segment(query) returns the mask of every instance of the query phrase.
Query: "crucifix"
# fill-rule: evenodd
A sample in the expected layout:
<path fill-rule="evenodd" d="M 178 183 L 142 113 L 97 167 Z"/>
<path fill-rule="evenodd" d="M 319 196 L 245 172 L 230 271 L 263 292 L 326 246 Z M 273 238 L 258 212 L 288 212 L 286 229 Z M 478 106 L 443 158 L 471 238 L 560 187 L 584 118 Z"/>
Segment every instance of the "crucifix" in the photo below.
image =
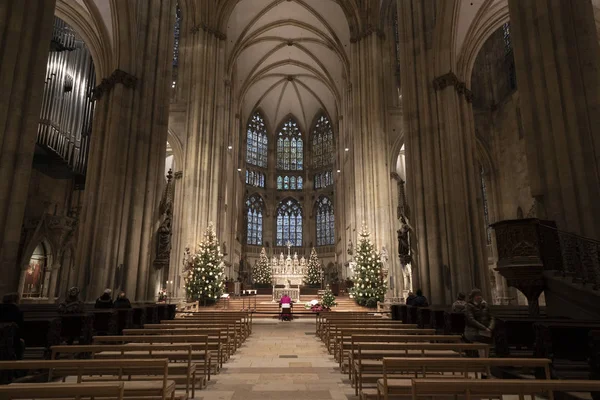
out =
<path fill-rule="evenodd" d="M 292 256 L 291 255 L 291 247 L 292 245 L 290 241 L 288 240 L 287 244 L 286 245 L 288 249 L 288 257 Z"/>

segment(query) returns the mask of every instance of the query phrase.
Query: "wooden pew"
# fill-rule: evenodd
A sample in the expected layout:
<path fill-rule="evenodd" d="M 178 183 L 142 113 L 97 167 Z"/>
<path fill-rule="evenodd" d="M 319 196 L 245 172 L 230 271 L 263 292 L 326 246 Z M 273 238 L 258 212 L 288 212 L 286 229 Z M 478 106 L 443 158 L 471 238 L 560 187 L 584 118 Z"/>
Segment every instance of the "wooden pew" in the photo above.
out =
<path fill-rule="evenodd" d="M 212 328 L 222 328 L 231 329 L 235 334 L 235 343 L 236 349 L 246 340 L 249 335 L 245 324 L 239 320 L 209 321 L 185 320 L 175 320 L 179 322 L 155 324 L 148 324 L 144 325 L 144 329 L 189 329 Z M 187 321 L 184 323 L 178 321 L 180 321 Z"/>
<path fill-rule="evenodd" d="M 326 341 L 329 336 L 332 329 L 342 327 L 365 327 L 373 328 L 377 327 L 386 328 L 397 328 L 412 329 L 418 327 L 414 324 L 404 324 L 400 322 L 387 319 L 366 319 L 362 318 L 358 320 L 354 319 L 340 319 L 328 320 L 321 324 L 321 339 Z"/>
<path fill-rule="evenodd" d="M 459 343 L 462 341 L 462 337 L 458 335 L 374 335 L 352 334 L 349 339 L 345 336 L 342 336 L 340 340 L 340 352 L 341 357 L 338 361 L 342 372 L 349 371 L 350 361 L 352 351 L 358 343 L 413 343 L 417 342 L 434 343 Z"/>
<path fill-rule="evenodd" d="M 384 372 L 382 360 L 385 358 L 393 358 L 397 357 L 406 358 L 414 357 L 441 358 L 465 358 L 466 351 L 473 351 L 484 350 L 489 356 L 489 346 L 485 344 L 451 343 L 357 343 L 353 349 L 351 355 L 350 375 L 355 388 L 356 396 L 362 391 L 364 383 L 376 383 Z"/>
<path fill-rule="evenodd" d="M 122 400 L 124 393 L 124 384 L 120 382 L 102 383 L 83 383 L 79 384 L 61 383 L 60 384 L 52 383 L 15 384 L 0 386 L 0 398 L 5 400 L 22 399 L 76 399 L 87 398 L 91 399 L 98 398 L 102 398 L 106 400 Z"/>
<path fill-rule="evenodd" d="M 461 358 L 457 359 L 441 358 L 406 358 L 384 358 L 382 362 L 383 376 L 377 380 L 376 390 L 366 390 L 360 395 L 363 399 L 375 396 L 379 399 L 383 397 L 385 399 L 401 397 L 405 398 L 411 394 L 412 388 L 412 378 L 423 378 L 435 376 L 442 382 L 458 380 L 462 377 L 468 380 L 475 380 L 484 374 L 491 378 L 491 369 L 495 367 L 515 367 L 537 369 L 543 369 L 546 373 L 546 380 L 550 375 L 550 360 L 545 359 L 475 358 Z M 491 380 L 491 382 L 504 382 L 504 380 Z"/>
<path fill-rule="evenodd" d="M 360 319 L 381 320 L 382 318 L 371 313 L 359 312 L 329 312 L 325 313 L 318 313 L 316 319 L 316 335 L 322 338 L 323 331 L 323 327 L 327 325 L 328 321 L 343 320 L 355 321 Z"/>
<path fill-rule="evenodd" d="M 196 385 L 199 381 L 201 388 L 206 386 L 208 378 L 206 374 L 196 377 L 197 365 L 193 360 L 193 356 L 194 346 L 187 344 L 155 344 L 150 345 L 136 344 L 135 346 L 129 345 L 78 345 L 52 346 L 52 359 L 56 360 L 65 355 L 70 355 L 72 360 L 75 357 L 88 356 L 92 359 L 169 359 L 168 369 L 169 379 L 173 380 L 177 383 L 184 383 L 186 391 L 189 394 L 191 388 L 191 397 L 194 398 Z M 209 371 L 207 364 L 207 358 L 204 359 L 204 371 Z M 144 370 L 140 370 L 141 375 Z"/>
<path fill-rule="evenodd" d="M 235 312 L 225 311 L 220 313 L 210 312 L 199 312 L 179 314 L 179 318 L 168 321 L 161 321 L 161 323 L 181 323 L 182 320 L 188 321 L 183 323 L 190 323 L 189 320 L 212 321 L 223 321 L 238 320 L 245 326 L 246 337 L 252 332 L 252 313 L 244 312 Z"/>
<path fill-rule="evenodd" d="M 48 381 L 52 381 L 56 377 L 67 377 L 72 376 L 76 378 L 76 382 L 80 383 L 98 378 L 105 380 L 123 381 L 143 372 L 143 375 L 154 375 L 161 379 L 139 381 L 133 380 L 124 381 L 124 397 L 146 397 L 165 400 L 168 398 L 175 399 L 176 382 L 168 379 L 168 360 L 164 359 L 143 360 L 129 359 L 120 359 L 118 360 L 51 360 L 29 361 L 0 361 L 0 370 L 48 370 Z M 183 399 L 187 399 L 186 395 Z"/>
<path fill-rule="evenodd" d="M 533 380 L 487 380 L 465 379 L 456 380 L 452 379 L 412 379 L 412 400 L 417 400 L 423 397 L 433 397 L 446 396 L 456 398 L 478 399 L 485 398 L 502 398 L 502 396 L 517 395 L 521 400 L 527 396 L 535 397 L 546 396 L 550 400 L 554 400 L 554 392 L 593 392 L 600 391 L 600 381 L 572 380 L 543 380 L 539 379 Z"/>
<path fill-rule="evenodd" d="M 213 357 L 213 353 L 220 348 L 208 342 L 210 338 L 206 335 L 131 335 L 127 336 L 102 336 L 94 337 L 94 344 L 168 344 L 188 344 L 193 345 L 194 349 L 193 356 L 193 360 L 203 361 L 207 359 L 206 365 L 208 366 L 208 371 L 204 371 L 210 381 L 210 374 L 213 369 L 216 374 L 221 366 L 217 357 Z"/>
<path fill-rule="evenodd" d="M 377 335 L 431 335 L 435 334 L 435 331 L 431 329 L 418 329 L 414 328 L 410 329 L 380 328 L 361 328 L 351 327 L 349 328 L 344 327 L 340 328 L 333 328 L 326 342 L 329 352 L 335 356 L 338 354 L 341 338 L 342 336 L 349 337 L 354 334 Z"/>
<path fill-rule="evenodd" d="M 128 336 L 157 335 L 161 336 L 174 335 L 180 336 L 183 335 L 208 335 L 208 340 L 210 351 L 216 351 L 216 355 L 219 361 L 220 367 L 233 353 L 234 346 L 230 345 L 235 339 L 235 332 L 229 330 L 228 327 L 205 328 L 197 327 L 196 328 L 176 329 L 136 329 L 124 330 L 123 335 Z M 216 347 L 212 345 L 217 344 Z"/>

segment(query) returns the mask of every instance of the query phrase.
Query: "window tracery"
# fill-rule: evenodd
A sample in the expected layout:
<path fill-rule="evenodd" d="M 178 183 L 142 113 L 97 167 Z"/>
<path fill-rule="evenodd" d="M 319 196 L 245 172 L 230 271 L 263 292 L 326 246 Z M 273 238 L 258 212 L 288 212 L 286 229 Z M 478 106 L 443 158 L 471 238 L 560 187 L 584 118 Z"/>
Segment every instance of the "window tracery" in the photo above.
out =
<path fill-rule="evenodd" d="M 248 124 L 247 131 L 247 147 L 246 162 L 249 164 L 264 168 L 267 168 L 267 159 L 268 139 L 264 119 L 259 112 L 255 112 L 252 116 Z"/>
<path fill-rule="evenodd" d="M 314 183 L 315 190 L 316 189 L 320 189 L 333 185 L 333 174 L 332 170 L 329 170 L 324 172 L 315 174 Z"/>
<path fill-rule="evenodd" d="M 334 209 L 331 200 L 325 196 L 321 196 L 318 201 L 317 207 L 316 226 L 317 246 L 334 245 L 335 241 L 334 228 Z"/>
<path fill-rule="evenodd" d="M 321 115 L 316 122 L 312 134 L 312 142 L 313 164 L 315 168 L 321 168 L 333 164 L 333 132 L 330 121 L 328 119 L 325 115 Z"/>
<path fill-rule="evenodd" d="M 302 229 L 303 215 L 301 206 L 295 199 L 286 199 L 278 204 L 276 226 L 277 230 L 276 245 L 279 246 L 284 246 L 289 242 L 293 246 L 302 246 Z"/>
<path fill-rule="evenodd" d="M 246 242 L 250 245 L 263 245 L 263 219 L 264 203 L 262 198 L 259 195 L 255 194 L 246 199 L 247 215 L 247 233 Z"/>
<path fill-rule="evenodd" d="M 278 134 L 277 149 L 277 168 L 281 170 L 295 171 L 303 170 L 303 141 L 301 132 L 296 121 L 290 117 L 284 124 Z"/>
<path fill-rule="evenodd" d="M 277 176 L 277 190 L 303 190 L 303 180 L 302 176 Z"/>
<path fill-rule="evenodd" d="M 264 188 L 265 186 L 265 174 L 261 172 L 250 170 L 246 170 L 246 184 L 249 185 L 256 187 Z"/>

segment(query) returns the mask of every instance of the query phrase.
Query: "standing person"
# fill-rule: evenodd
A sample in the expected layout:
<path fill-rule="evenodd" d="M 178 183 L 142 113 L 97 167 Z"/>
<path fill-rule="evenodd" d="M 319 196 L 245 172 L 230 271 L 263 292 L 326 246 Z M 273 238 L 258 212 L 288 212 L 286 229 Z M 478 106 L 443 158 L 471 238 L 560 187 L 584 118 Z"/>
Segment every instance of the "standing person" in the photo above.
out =
<path fill-rule="evenodd" d="M 481 289 L 473 289 L 469 296 L 469 300 L 466 306 L 465 313 L 465 328 L 464 335 L 465 339 L 471 342 L 491 344 L 492 340 L 492 335 L 495 323 L 494 319 L 491 314 L 487 304 L 483 299 Z M 486 357 L 485 351 L 481 350 L 479 352 L 479 357 Z"/>
<path fill-rule="evenodd" d="M 412 303 L 413 306 L 420 307 L 427 307 L 429 306 L 427 298 L 423 295 L 422 289 L 418 289 L 416 293 L 416 297 L 414 299 Z"/>
<path fill-rule="evenodd" d="M 464 313 L 466 309 L 467 304 L 466 300 L 466 296 L 464 293 L 460 292 L 458 295 L 457 300 L 453 303 L 452 308 L 452 312 L 459 313 Z"/>
<path fill-rule="evenodd" d="M 15 353 L 17 360 L 22 360 L 23 358 L 25 347 L 25 343 L 22 337 L 22 333 L 24 322 L 23 313 L 18 306 L 19 298 L 19 293 L 10 293 L 3 296 L 0 318 L 0 322 L 7 323 L 15 323 L 17 327 L 16 335 L 14 339 Z"/>
<path fill-rule="evenodd" d="M 125 292 L 121 291 L 118 296 L 113 305 L 115 309 L 122 309 L 131 308 L 131 304 L 129 299 L 127 297 Z"/>
<path fill-rule="evenodd" d="M 112 293 L 111 289 L 106 289 L 102 295 L 96 300 L 95 307 L 97 309 L 109 309 L 113 308 L 113 302 L 111 297 L 111 293 Z"/>

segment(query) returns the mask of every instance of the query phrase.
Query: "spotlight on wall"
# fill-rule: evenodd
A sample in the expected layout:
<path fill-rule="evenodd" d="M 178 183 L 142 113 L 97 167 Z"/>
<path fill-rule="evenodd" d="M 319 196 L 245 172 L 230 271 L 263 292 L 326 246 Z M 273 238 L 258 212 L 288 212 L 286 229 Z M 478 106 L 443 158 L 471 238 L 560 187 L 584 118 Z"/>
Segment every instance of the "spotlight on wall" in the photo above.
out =
<path fill-rule="evenodd" d="M 243 170 L 240 168 L 238 168 L 237 171 L 240 172 Z"/>
<path fill-rule="evenodd" d="M 350 149 L 349 148 L 345 148 L 345 150 L 347 153 Z"/>
<path fill-rule="evenodd" d="M 341 169 L 340 171 L 338 168 L 337 173 L 341 173 Z"/>
<path fill-rule="evenodd" d="M 232 150 L 233 147 L 231 145 L 227 147 L 229 148 L 227 149 Z"/>

